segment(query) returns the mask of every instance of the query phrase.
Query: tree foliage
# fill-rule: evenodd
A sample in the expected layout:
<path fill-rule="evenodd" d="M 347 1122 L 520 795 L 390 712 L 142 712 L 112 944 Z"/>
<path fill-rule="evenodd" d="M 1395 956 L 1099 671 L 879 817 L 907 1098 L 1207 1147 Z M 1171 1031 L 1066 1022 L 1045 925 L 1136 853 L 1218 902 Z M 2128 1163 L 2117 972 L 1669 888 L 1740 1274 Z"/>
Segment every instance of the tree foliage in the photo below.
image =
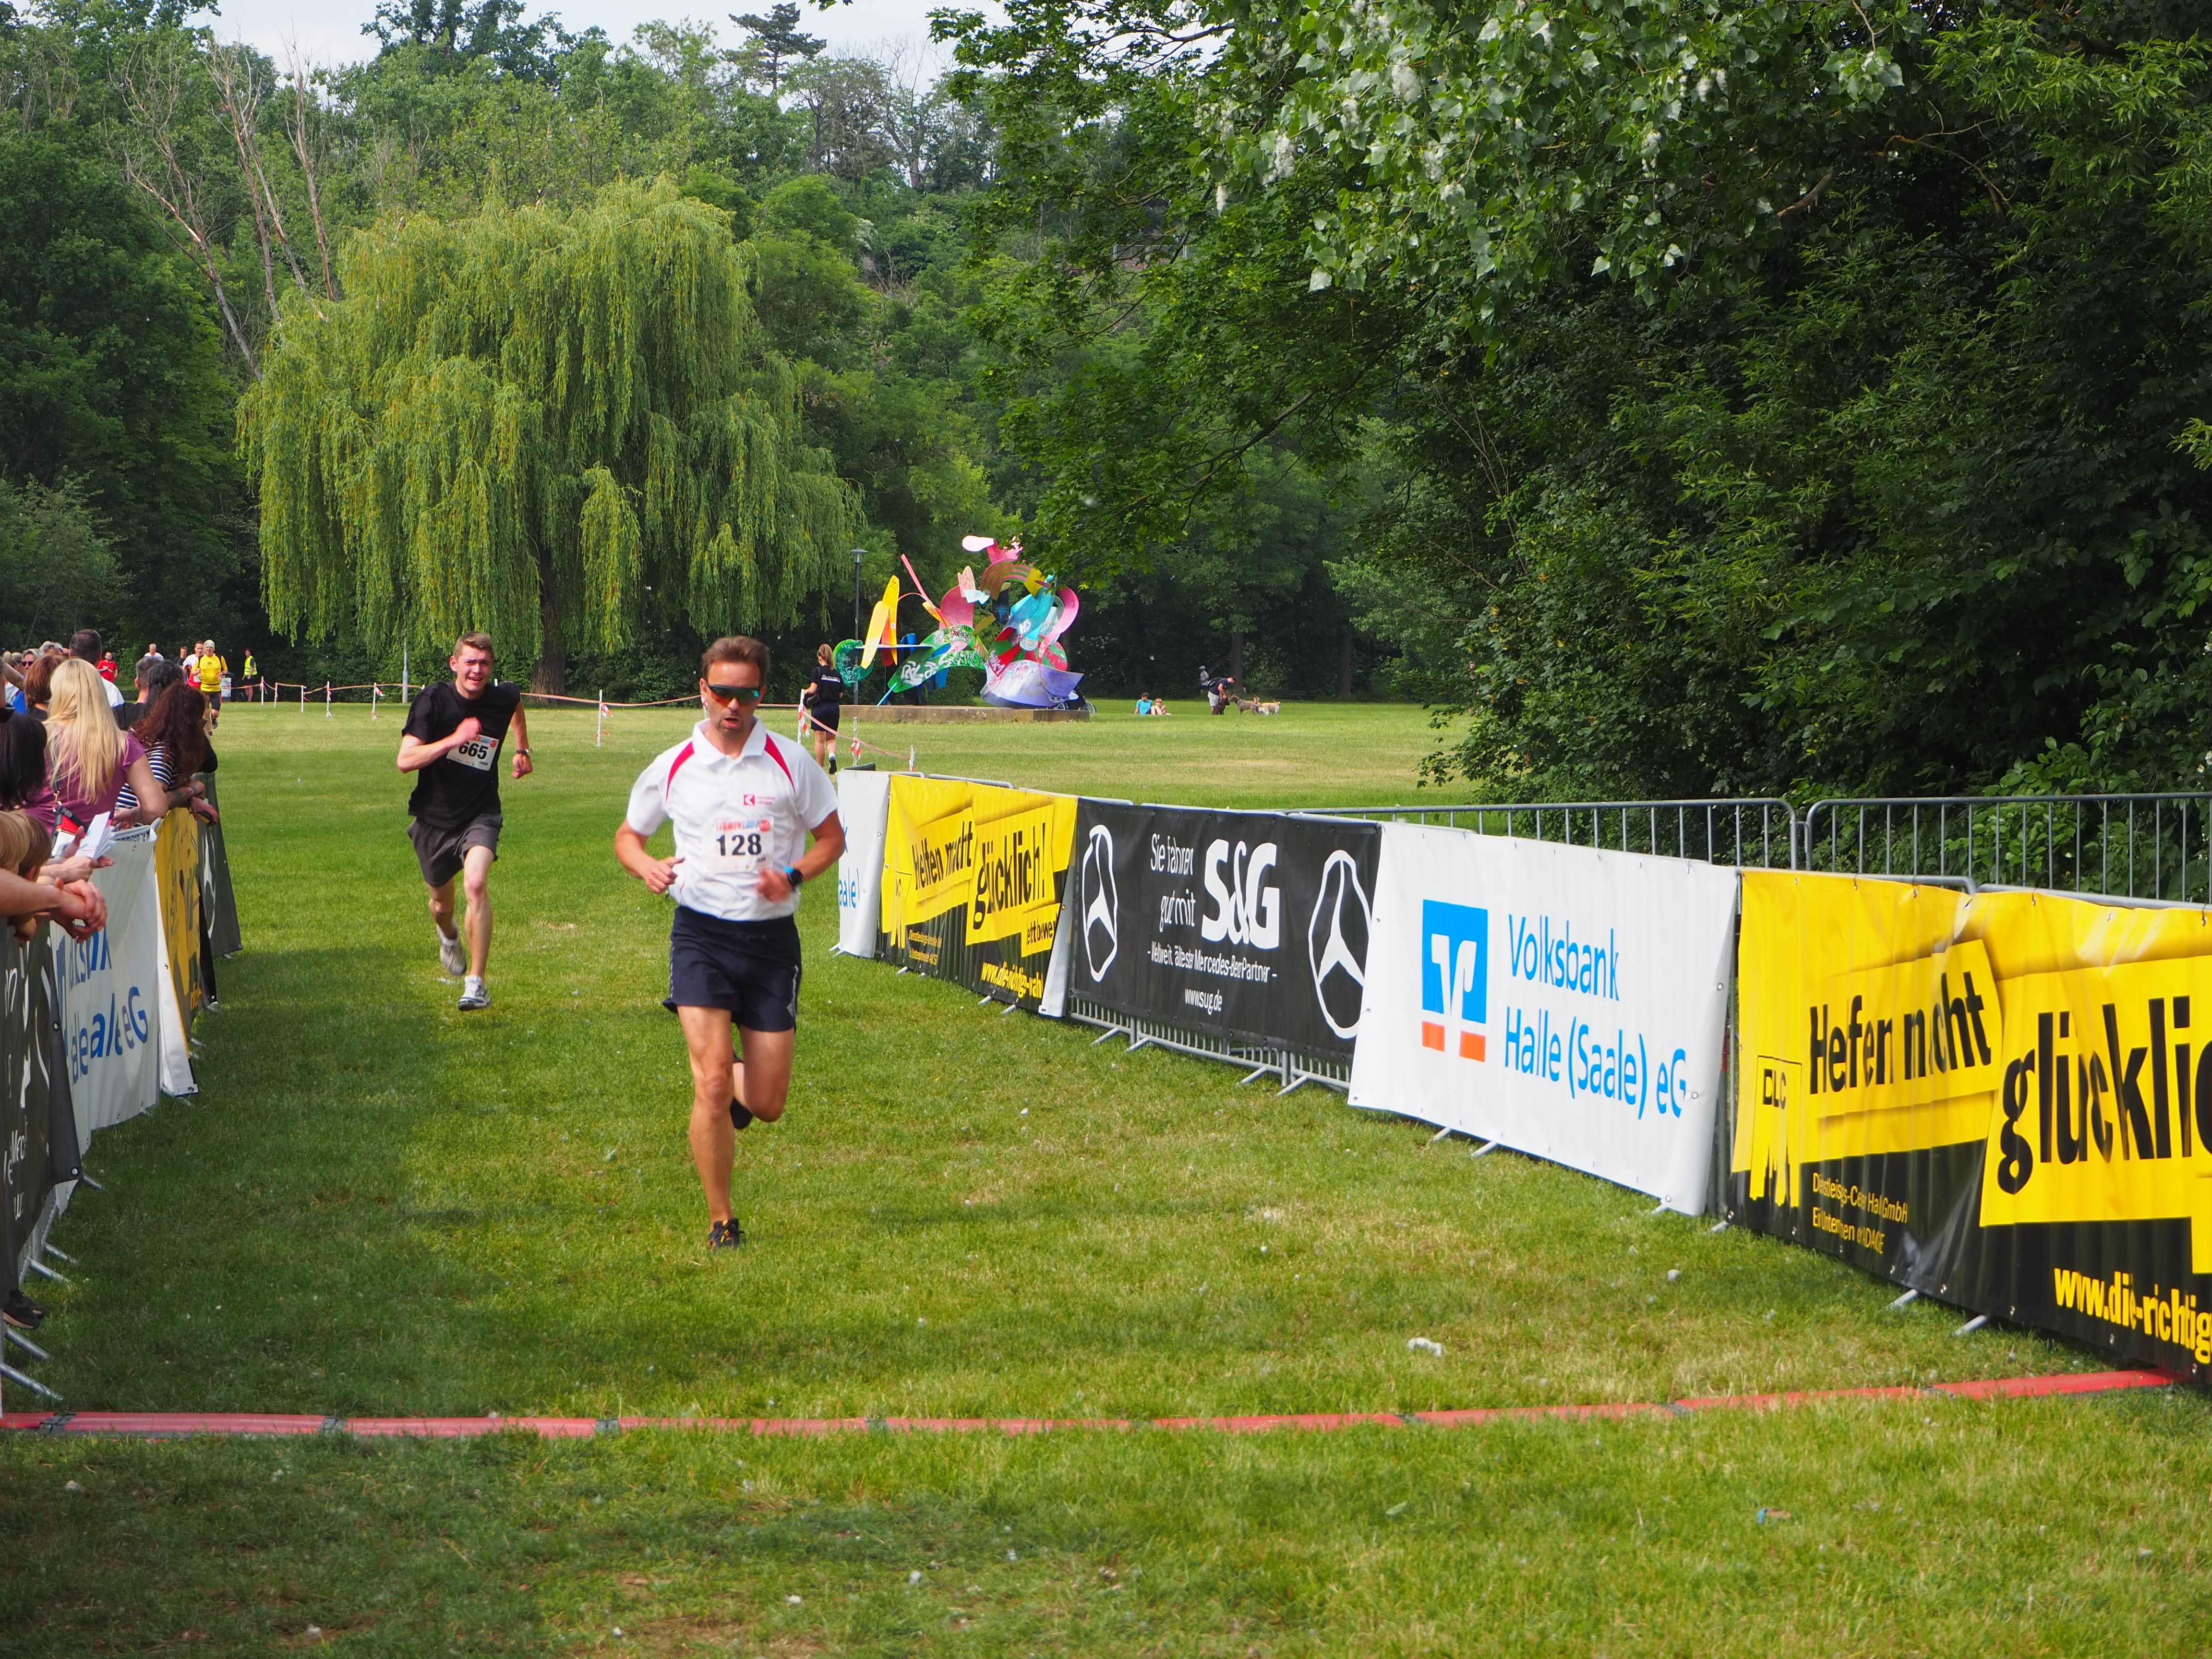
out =
<path fill-rule="evenodd" d="M 624 646 L 648 610 L 681 613 L 704 633 L 788 623 L 843 551 L 856 515 L 850 492 L 800 439 L 796 377 L 764 347 L 726 217 L 666 185 L 609 185 L 588 209 L 491 210 L 462 222 L 413 218 L 359 236 L 344 258 L 345 301 L 292 304 L 240 419 L 259 493 L 266 601 L 274 624 L 319 635 L 354 629 L 374 649 L 404 640 L 430 647 L 469 628 L 490 630 L 511 656 L 539 659 L 541 681 L 557 690 L 567 651 Z"/>
<path fill-rule="evenodd" d="M 1658 794 L 2051 783 L 2177 784 L 2198 774 L 2212 696 L 2205 634 L 2212 371 L 2208 371 L 2207 59 L 2191 8 L 2150 0 L 2094 0 L 2080 6 L 1591 0 L 1573 5 L 1324 0 L 1286 14 L 1238 4 L 1037 3 L 959 21 L 973 88 L 1007 131 L 991 229 L 1003 248 L 1043 242 L 986 317 L 1024 451 L 1048 477 L 1039 525 L 1128 562 L 1164 558 L 1279 445 L 1361 483 L 1370 509 L 1335 568 L 1370 629 L 1413 653 L 1404 683 L 1464 717 L 1464 741 L 1437 763 L 1506 791 Z"/>

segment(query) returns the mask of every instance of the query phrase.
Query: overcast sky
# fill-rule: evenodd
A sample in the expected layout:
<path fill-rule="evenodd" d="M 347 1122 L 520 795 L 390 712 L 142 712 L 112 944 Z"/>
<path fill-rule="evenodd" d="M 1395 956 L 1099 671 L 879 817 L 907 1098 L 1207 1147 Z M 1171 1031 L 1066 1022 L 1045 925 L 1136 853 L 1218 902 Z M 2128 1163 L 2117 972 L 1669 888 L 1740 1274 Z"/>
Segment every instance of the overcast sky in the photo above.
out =
<path fill-rule="evenodd" d="M 207 20 L 223 40 L 242 38 L 283 64 L 288 43 L 295 43 L 313 62 L 322 64 L 356 60 L 373 55 L 374 38 L 360 33 L 361 25 L 374 14 L 375 0 L 318 5 L 305 0 L 221 0 L 221 15 Z M 944 0 L 848 0 L 824 11 L 806 5 L 801 25 L 806 32 L 830 41 L 832 51 L 865 52 L 889 40 L 927 41 L 929 10 Z M 616 42 L 627 42 L 637 24 L 654 19 L 702 15 L 716 25 L 720 38 L 733 46 L 744 33 L 726 20 L 729 11 L 767 13 L 770 0 L 720 0 L 720 4 L 663 3 L 659 0 L 553 0 L 553 4 L 531 7 L 529 16 L 551 9 L 572 32 L 597 24 Z"/>

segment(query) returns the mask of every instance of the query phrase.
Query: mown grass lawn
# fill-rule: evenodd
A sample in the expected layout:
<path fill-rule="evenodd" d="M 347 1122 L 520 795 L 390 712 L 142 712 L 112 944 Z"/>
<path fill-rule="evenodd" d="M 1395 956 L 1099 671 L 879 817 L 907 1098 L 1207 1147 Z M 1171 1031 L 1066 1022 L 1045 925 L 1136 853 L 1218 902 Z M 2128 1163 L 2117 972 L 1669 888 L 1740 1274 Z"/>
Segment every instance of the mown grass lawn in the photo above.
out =
<path fill-rule="evenodd" d="M 2018 1330 L 1955 1340 L 1942 1310 L 1882 1310 L 1893 1292 L 1809 1252 L 1668 1215 L 1601 1182 L 1502 1153 L 1482 1159 L 1312 1086 L 1283 1100 L 1223 1068 L 980 1007 L 963 991 L 834 955 L 829 887 L 809 899 L 799 1074 L 789 1116 L 740 1140 L 741 1255 L 712 1259 L 683 1134 L 689 1088 L 662 990 L 667 909 L 615 868 L 607 845 L 631 777 L 686 717 L 626 714 L 596 749 L 589 715 L 532 714 L 540 775 L 507 793 L 490 1010 L 463 1017 L 438 974 L 391 760 L 398 724 L 353 710 L 227 714 L 222 783 L 247 951 L 222 967 L 222 1011 L 202 1024 L 201 1094 L 101 1135 L 87 1158 L 107 1191 L 82 1193 L 57 1235 L 82 1268 L 51 1300 L 49 1380 L 77 1407 L 386 1414 L 1151 1417 L 1637 1399 L 2088 1368 L 2095 1358 Z M 1542 1651 L 2140 1652 L 2202 1648 L 2208 1456 L 2199 1399 L 2125 1403 L 1847 1407 L 1771 1418 L 1228 1440 L 1149 1431 L 1005 1441 L 769 1443 L 660 1433 L 562 1446 L 0 1444 L 0 1624 L 25 1652 L 134 1650 L 180 1639 L 241 1653 L 316 1637 L 363 1652 L 528 1652 L 619 1641 L 647 1652 L 1448 1651 L 1497 1642 Z M 1437 739 L 1418 709 L 1310 706 L 1276 720 L 1106 718 L 1085 726 L 901 728 L 927 769 L 1157 800 L 1304 805 L 1411 798 L 1413 766 Z"/>

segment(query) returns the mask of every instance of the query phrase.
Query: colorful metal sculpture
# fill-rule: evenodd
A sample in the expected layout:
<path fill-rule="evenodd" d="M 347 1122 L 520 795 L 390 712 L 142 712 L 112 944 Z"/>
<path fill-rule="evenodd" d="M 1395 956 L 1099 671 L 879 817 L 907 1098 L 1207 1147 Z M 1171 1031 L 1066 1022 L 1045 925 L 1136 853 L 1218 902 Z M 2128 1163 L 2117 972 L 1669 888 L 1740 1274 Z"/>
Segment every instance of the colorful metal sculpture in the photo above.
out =
<path fill-rule="evenodd" d="M 838 646 L 833 658 L 841 678 L 856 688 L 880 648 L 905 655 L 891 675 L 884 697 L 916 687 L 954 667 L 973 667 L 983 671 L 985 702 L 1004 707 L 1056 708 L 1075 702 L 1082 675 L 1069 669 L 1062 639 L 1080 613 L 1080 601 L 1073 589 L 1058 586 L 1057 577 L 1021 559 L 1018 542 L 1002 548 L 989 537 L 964 538 L 963 549 L 988 560 L 979 579 L 972 565 L 963 568 L 952 586 L 934 603 L 908 562 L 915 595 L 939 625 L 910 647 L 895 646 L 897 584 L 895 577 L 870 618 L 866 643 L 848 640 Z"/>

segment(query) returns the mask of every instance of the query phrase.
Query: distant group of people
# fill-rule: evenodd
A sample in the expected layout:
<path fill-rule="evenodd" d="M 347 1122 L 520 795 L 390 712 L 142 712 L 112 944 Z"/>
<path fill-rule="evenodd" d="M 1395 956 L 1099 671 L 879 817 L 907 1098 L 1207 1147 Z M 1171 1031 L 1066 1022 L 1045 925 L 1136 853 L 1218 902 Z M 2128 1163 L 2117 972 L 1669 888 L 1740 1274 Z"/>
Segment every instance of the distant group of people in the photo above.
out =
<path fill-rule="evenodd" d="M 28 945 L 49 922 L 76 939 L 88 939 L 106 926 L 106 905 L 92 875 L 111 863 L 94 834 L 101 824 L 116 836 L 149 836 L 169 811 L 187 811 L 210 823 L 217 817 L 204 779 L 215 771 L 213 699 L 166 658 L 139 665 L 136 701 L 126 701 L 100 666 L 112 661 L 97 631 L 82 629 L 68 642 L 0 656 L 0 677 L 8 694 L 0 702 L 0 912 L 14 949 Z M 34 1328 L 44 1315 L 12 1282 L 12 1255 L 0 1278 L 9 1281 L 0 1316 L 20 1328 Z"/>
<path fill-rule="evenodd" d="M 1211 714 L 1221 715 L 1236 698 L 1238 683 L 1232 676 L 1213 674 L 1203 664 L 1199 670 L 1199 684 L 1201 691 L 1207 698 Z"/>

